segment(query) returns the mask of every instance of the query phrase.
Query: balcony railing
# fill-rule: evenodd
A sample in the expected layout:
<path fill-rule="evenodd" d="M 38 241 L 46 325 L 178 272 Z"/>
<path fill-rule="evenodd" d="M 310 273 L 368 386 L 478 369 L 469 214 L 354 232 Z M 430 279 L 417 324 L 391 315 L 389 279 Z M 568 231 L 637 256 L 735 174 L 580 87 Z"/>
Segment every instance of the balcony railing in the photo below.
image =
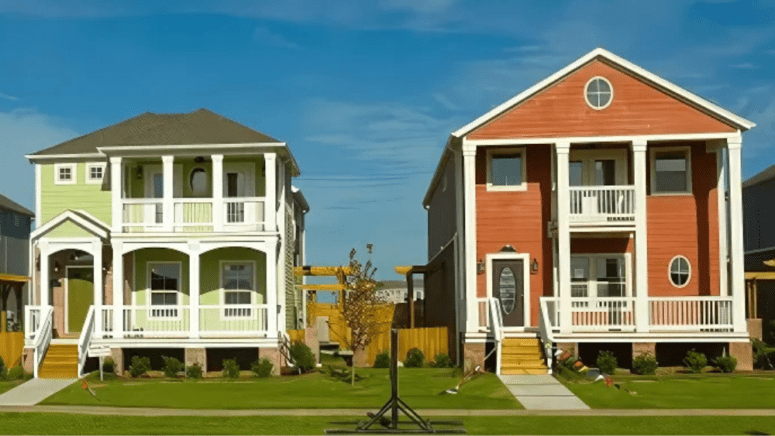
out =
<path fill-rule="evenodd" d="M 265 202 L 263 197 L 224 198 L 218 206 L 213 198 L 173 198 L 173 205 L 172 218 L 169 224 L 165 223 L 165 214 L 163 200 L 158 198 L 123 199 L 123 219 L 122 223 L 123 231 L 128 233 L 171 232 L 181 233 L 188 232 L 237 231 L 263 231 L 265 226 Z M 214 219 L 214 211 L 220 209 L 220 220 Z"/>
<path fill-rule="evenodd" d="M 571 224 L 582 225 L 594 224 L 617 225 L 624 225 L 631 224 L 635 218 L 635 196 L 634 186 L 574 186 L 569 188 L 570 204 L 570 215 L 569 220 Z"/>

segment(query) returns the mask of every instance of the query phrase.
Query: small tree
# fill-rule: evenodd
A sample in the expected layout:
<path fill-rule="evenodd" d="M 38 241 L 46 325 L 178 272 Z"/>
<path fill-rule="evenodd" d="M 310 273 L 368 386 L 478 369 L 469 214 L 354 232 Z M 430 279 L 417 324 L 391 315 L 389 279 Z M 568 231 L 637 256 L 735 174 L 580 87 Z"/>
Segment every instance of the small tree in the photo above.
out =
<path fill-rule="evenodd" d="M 350 272 L 345 281 L 346 287 L 340 309 L 345 322 L 351 333 L 347 346 L 353 353 L 353 359 L 351 383 L 354 387 L 355 379 L 355 353 L 359 350 L 364 350 L 381 333 L 391 326 L 392 320 L 385 320 L 384 313 L 393 306 L 386 301 L 377 291 L 377 283 L 374 277 L 376 270 L 372 265 L 370 259 L 364 266 L 355 258 L 356 250 L 352 249 L 350 253 L 350 260 L 349 264 Z"/>

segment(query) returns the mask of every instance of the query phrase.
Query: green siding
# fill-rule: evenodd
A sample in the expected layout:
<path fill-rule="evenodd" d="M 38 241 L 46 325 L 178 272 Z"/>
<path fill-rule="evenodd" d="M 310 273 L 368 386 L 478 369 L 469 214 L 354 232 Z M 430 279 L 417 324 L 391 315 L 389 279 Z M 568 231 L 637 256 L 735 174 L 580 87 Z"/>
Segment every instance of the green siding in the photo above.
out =
<path fill-rule="evenodd" d="M 224 248 L 211 251 L 203 254 L 200 259 L 201 276 L 200 277 L 200 286 L 201 292 L 200 301 L 202 305 L 216 305 L 221 304 L 220 261 L 255 261 L 255 267 L 257 294 L 254 299 L 255 304 L 264 304 L 266 300 L 266 255 L 262 252 L 246 248 L 238 248 Z"/>
<path fill-rule="evenodd" d="M 75 224 L 71 221 L 67 220 L 54 228 L 54 229 L 47 233 L 46 237 L 52 238 L 56 238 L 85 237 L 93 237 L 94 235 L 81 227 Z"/>
<path fill-rule="evenodd" d="M 41 221 L 38 225 L 44 224 L 64 211 L 70 209 L 82 209 L 108 224 L 111 222 L 111 191 L 103 188 L 101 184 L 86 184 L 85 170 L 86 166 L 85 162 L 78 162 L 76 172 L 76 183 L 67 185 L 56 185 L 54 179 L 54 164 L 41 164 Z"/>
<path fill-rule="evenodd" d="M 173 250 L 165 249 L 144 249 L 134 252 L 135 284 L 135 289 L 133 289 L 134 305 L 143 306 L 149 304 L 148 298 L 149 292 L 147 269 L 149 262 L 180 262 L 181 266 L 181 304 L 186 305 L 189 303 L 189 283 L 188 279 L 189 263 L 187 255 Z"/>

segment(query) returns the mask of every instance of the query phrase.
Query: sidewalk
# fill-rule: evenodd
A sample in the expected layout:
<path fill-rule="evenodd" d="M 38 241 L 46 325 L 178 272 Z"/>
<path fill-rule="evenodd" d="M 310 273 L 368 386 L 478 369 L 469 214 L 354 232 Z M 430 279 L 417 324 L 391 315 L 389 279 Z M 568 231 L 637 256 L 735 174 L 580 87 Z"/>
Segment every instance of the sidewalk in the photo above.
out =
<path fill-rule="evenodd" d="M 526 410 L 589 410 L 588 406 L 554 377 L 550 375 L 498 375 L 499 378 Z"/>
<path fill-rule="evenodd" d="M 55 379 L 39 379 L 32 379 L 0 395 L 0 407 L 7 406 L 33 406 L 41 401 L 73 383 L 77 379 L 67 379 L 63 380 Z"/>

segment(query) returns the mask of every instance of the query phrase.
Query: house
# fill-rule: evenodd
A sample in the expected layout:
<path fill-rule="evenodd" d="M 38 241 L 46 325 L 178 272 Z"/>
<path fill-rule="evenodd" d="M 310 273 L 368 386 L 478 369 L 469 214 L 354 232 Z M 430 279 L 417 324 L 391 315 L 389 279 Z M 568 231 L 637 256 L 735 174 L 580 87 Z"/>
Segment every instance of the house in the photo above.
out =
<path fill-rule="evenodd" d="M 23 306 L 28 300 L 29 239 L 33 212 L 0 194 L 0 355 L 7 368 L 17 366 L 20 362 L 23 340 Z"/>
<path fill-rule="evenodd" d="M 425 300 L 446 302 L 425 307 L 452 331 L 449 346 L 465 358 L 480 363 L 492 349 L 495 370 L 502 373 L 546 372 L 551 362 L 551 347 L 573 350 L 591 364 L 600 350 L 613 350 L 623 367 L 642 352 L 654 353 L 661 365 L 680 365 L 687 349 L 695 347 L 712 355 L 727 352 L 738 358 L 738 369 L 751 369 L 751 354 L 745 310 L 741 170 L 742 133 L 754 124 L 599 47 L 451 134 L 422 203 L 428 211 L 428 255 Z"/>
<path fill-rule="evenodd" d="M 775 322 L 775 220 L 772 215 L 775 211 L 775 165 L 772 165 L 744 182 L 743 189 L 745 268 L 747 317 L 751 319 L 750 328 L 751 337 L 770 343 L 775 345 L 775 326 L 771 323 Z"/>
<path fill-rule="evenodd" d="M 283 343 L 287 343 L 286 329 L 296 328 L 304 302 L 294 292 L 293 266 L 304 262 L 304 216 L 310 209 L 302 193 L 291 185 L 292 178 L 299 175 L 299 168 L 287 144 L 203 108 L 190 113 L 172 114 L 146 113 L 26 156 L 35 167 L 36 229 L 32 234 L 34 305 L 27 308 L 31 328 L 27 331 L 24 365 L 38 377 L 74 377 L 82 372 L 88 357 L 111 355 L 120 371 L 135 355 L 149 355 L 153 366 L 161 355 L 177 357 L 188 365 L 196 363 L 210 370 L 219 368 L 224 357 L 235 357 L 245 365 L 261 356 L 271 358 L 279 370 Z"/>

